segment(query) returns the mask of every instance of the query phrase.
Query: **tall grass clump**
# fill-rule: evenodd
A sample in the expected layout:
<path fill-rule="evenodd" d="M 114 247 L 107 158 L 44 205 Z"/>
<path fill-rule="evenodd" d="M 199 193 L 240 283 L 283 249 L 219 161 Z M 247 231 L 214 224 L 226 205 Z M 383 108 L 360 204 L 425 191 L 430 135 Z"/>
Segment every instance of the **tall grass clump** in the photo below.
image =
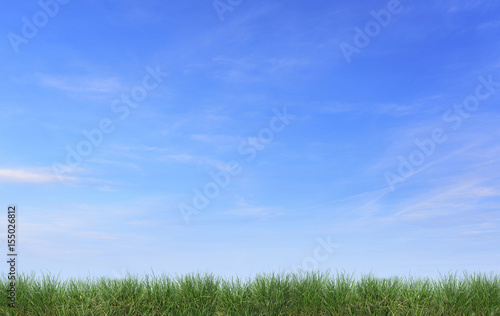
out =
<path fill-rule="evenodd" d="M 113 279 L 107 278 L 79 280 L 71 279 L 61 283 L 55 278 L 45 275 L 40 281 L 33 276 L 18 275 L 16 285 L 16 307 L 8 307 L 8 281 L 5 277 L 0 284 L 0 315 L 7 315 L 489 315 L 500 315 L 500 276 L 477 273 L 472 274 L 464 273 L 461 278 L 454 274 L 442 275 L 438 280 L 407 277 L 378 278 L 370 274 L 362 276 L 357 282 L 352 275 L 344 273 L 299 272 L 294 274 L 260 274 L 244 282 L 240 278 L 224 279 L 213 274 L 190 274 L 174 278 L 163 275 L 159 277 L 145 275 L 143 279 L 129 274 L 124 279 Z"/>

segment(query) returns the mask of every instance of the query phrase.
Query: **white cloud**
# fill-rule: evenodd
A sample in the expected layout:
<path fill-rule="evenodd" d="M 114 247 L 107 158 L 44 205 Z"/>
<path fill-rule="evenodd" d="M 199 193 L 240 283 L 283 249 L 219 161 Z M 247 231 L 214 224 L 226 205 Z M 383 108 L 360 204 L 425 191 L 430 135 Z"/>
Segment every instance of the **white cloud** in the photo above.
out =
<path fill-rule="evenodd" d="M 400 216 L 411 220 L 428 218 L 448 214 L 454 214 L 460 211 L 467 210 L 474 208 L 478 201 L 484 198 L 500 197 L 500 190 L 489 186 L 485 185 L 486 180 L 468 179 L 460 175 L 448 180 L 450 184 L 446 187 L 440 186 L 431 191 L 424 192 L 411 203 L 405 203 L 409 206 L 403 208 L 393 216 Z"/>
<path fill-rule="evenodd" d="M 227 163 L 225 162 L 209 158 L 197 156 L 192 156 L 188 154 L 176 154 L 174 155 L 168 155 L 164 157 L 166 160 L 171 161 L 175 161 L 183 163 L 189 163 L 197 165 L 208 165 L 216 168 L 220 170 L 225 170 Z"/>
<path fill-rule="evenodd" d="M 60 180 L 57 175 L 54 174 L 47 171 L 31 171 L 20 169 L 0 169 L 0 182 L 13 183 L 33 183 L 37 184 L 41 183 L 56 182 Z M 75 178 L 67 176 L 60 176 L 65 180 L 74 180 Z"/>
<path fill-rule="evenodd" d="M 146 146 L 145 145 L 139 146 L 130 146 L 114 145 L 109 146 L 114 149 L 126 151 L 155 151 L 162 152 L 169 151 L 169 149 L 167 148 L 162 147 Z"/>
<path fill-rule="evenodd" d="M 176 161 L 185 163 L 190 162 L 193 160 L 193 157 L 189 155 L 185 154 L 178 154 L 176 155 L 169 155 L 165 157 L 168 158 L 168 159 Z"/>
<path fill-rule="evenodd" d="M 278 209 L 271 207 L 256 206 L 252 205 L 248 202 L 247 202 L 245 198 L 241 196 L 236 194 L 235 197 L 237 200 L 235 203 L 235 207 L 228 210 L 224 213 L 244 217 L 250 217 L 269 218 L 279 216 L 284 214 L 284 212 L 278 210 Z"/>
<path fill-rule="evenodd" d="M 148 227 L 159 227 L 157 226 L 163 225 L 162 221 L 154 220 L 138 220 L 134 221 L 128 222 L 129 225 L 139 226 Z"/>
<path fill-rule="evenodd" d="M 238 142 L 240 142 L 244 140 L 244 139 L 240 137 L 235 136 L 223 135 L 198 134 L 197 134 L 193 135 L 191 135 L 191 139 L 203 142 L 214 144 L 220 146 L 222 146 L 230 144 L 234 144 L 235 147 Z"/>
<path fill-rule="evenodd" d="M 68 76 L 59 76 L 47 75 L 40 75 L 39 80 L 40 84 L 44 86 L 49 87 L 68 92 L 79 93 L 116 93 L 122 89 L 122 86 L 117 78 L 111 77 L 106 78 L 83 76 L 84 77 Z"/>
<path fill-rule="evenodd" d="M 267 215 L 269 210 L 268 208 L 260 207 L 239 207 L 241 208 L 237 208 L 227 211 L 228 214 L 232 214 L 240 216 L 260 216 Z"/>
<path fill-rule="evenodd" d="M 191 135 L 191 137 L 192 139 L 201 141 L 206 142 L 211 142 L 216 141 L 220 139 L 224 140 L 224 135 L 220 135 L 218 136 L 214 135 L 202 134 L 194 134 L 196 135 Z"/>

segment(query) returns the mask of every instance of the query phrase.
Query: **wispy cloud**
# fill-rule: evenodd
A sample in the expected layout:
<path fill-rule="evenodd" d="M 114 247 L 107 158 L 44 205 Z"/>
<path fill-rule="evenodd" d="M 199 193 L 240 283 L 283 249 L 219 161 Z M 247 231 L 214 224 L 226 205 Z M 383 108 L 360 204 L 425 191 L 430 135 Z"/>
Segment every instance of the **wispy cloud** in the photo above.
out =
<path fill-rule="evenodd" d="M 239 136 L 226 135 L 222 134 L 196 134 L 191 136 L 191 139 L 204 143 L 215 149 L 235 151 L 238 145 L 246 139 Z"/>
<path fill-rule="evenodd" d="M 269 215 L 269 212 L 273 209 L 262 207 L 251 207 L 247 206 L 249 207 L 240 207 L 232 209 L 226 212 L 228 214 L 236 215 L 244 217 L 261 217 Z"/>
<path fill-rule="evenodd" d="M 321 113 L 331 113 L 335 114 L 342 113 L 346 113 L 353 114 L 353 112 L 361 114 L 399 117 L 426 113 L 430 114 L 439 111 L 445 103 L 443 95 L 432 95 L 430 96 L 415 99 L 409 102 L 400 103 L 392 102 L 342 102 L 338 101 L 314 102 L 311 104 L 315 110 Z M 439 113 L 436 114 L 438 117 Z"/>
<path fill-rule="evenodd" d="M 232 136 L 226 135 L 222 135 L 202 134 L 196 134 L 191 136 L 192 139 L 204 142 L 213 143 L 226 142 L 230 142 L 241 141 L 242 139 L 243 138 Z"/>
<path fill-rule="evenodd" d="M 226 162 L 206 157 L 200 156 L 195 156 L 188 154 L 175 154 L 169 155 L 161 157 L 162 160 L 179 162 L 182 163 L 186 163 L 198 165 L 206 165 L 214 167 L 220 170 L 225 170 L 226 166 Z"/>
<path fill-rule="evenodd" d="M 102 164 L 112 166 L 116 166 L 122 168 L 140 170 L 140 166 L 134 163 L 130 162 L 126 162 L 118 160 L 113 160 L 97 158 L 93 158 L 95 159 L 89 159 L 88 162 L 91 163 Z"/>
<path fill-rule="evenodd" d="M 137 226 L 146 227 L 157 227 L 161 226 L 165 224 L 165 221 L 151 220 L 137 220 L 135 221 L 131 221 L 126 224 Z"/>
<path fill-rule="evenodd" d="M 159 147 L 142 145 L 138 146 L 129 146 L 117 145 L 113 145 L 109 147 L 111 147 L 118 150 L 129 151 L 151 151 L 162 152 L 169 151 L 169 149 L 164 147 Z"/>
<path fill-rule="evenodd" d="M 176 161 L 180 162 L 185 163 L 191 162 L 195 160 L 193 156 L 186 154 L 178 154 L 174 155 L 168 155 L 164 157 L 169 160 Z"/>
<path fill-rule="evenodd" d="M 284 214 L 284 212 L 274 207 L 258 206 L 248 202 L 246 199 L 239 195 L 235 195 L 237 200 L 235 203 L 235 207 L 224 212 L 227 214 L 235 215 L 241 217 L 247 217 L 264 219 L 268 219 L 274 217 L 280 216 Z"/>
<path fill-rule="evenodd" d="M 67 92 L 76 93 L 110 94 L 119 92 L 123 88 L 118 78 L 114 77 L 102 77 L 80 76 L 75 76 L 59 75 L 61 76 L 43 74 L 38 76 L 40 85 Z"/>
<path fill-rule="evenodd" d="M 491 197 L 500 197 L 500 189 L 485 184 L 486 180 L 474 179 L 469 179 L 459 176 L 452 183 L 445 187 L 439 187 L 422 193 L 413 201 L 407 201 L 408 206 L 404 207 L 393 215 L 410 220 L 419 220 L 428 219 L 432 217 L 443 215 L 448 215 L 473 208 L 484 198 Z"/>
<path fill-rule="evenodd" d="M 269 81 L 276 85 L 275 79 L 277 76 L 292 75 L 298 70 L 304 68 L 312 63 L 310 60 L 304 57 L 288 56 L 283 52 L 279 58 L 265 58 L 253 56 L 249 56 L 241 58 L 219 57 L 212 59 L 217 66 L 216 74 L 218 78 L 232 82 L 254 83 L 258 82 Z"/>
<path fill-rule="evenodd" d="M 0 169 L 0 183 L 36 184 L 56 183 L 68 186 L 74 187 L 91 186 L 99 191 L 110 192 L 119 191 L 118 186 L 125 184 L 122 183 L 101 178 L 103 173 L 95 170 L 66 166 L 56 172 L 55 173 L 53 168 L 35 168 L 13 169 Z M 95 162 L 106 163 L 98 159 L 97 158 Z M 95 177 L 95 174 L 99 174 L 100 178 Z M 129 168 L 132 166 L 124 165 Z"/>
<path fill-rule="evenodd" d="M 0 169 L 0 182 L 9 183 L 22 183 L 39 184 L 55 182 L 59 181 L 59 179 L 52 171 L 47 169 L 41 170 L 10 169 Z M 66 176 L 62 176 L 64 180 L 75 180 L 75 177 Z"/>

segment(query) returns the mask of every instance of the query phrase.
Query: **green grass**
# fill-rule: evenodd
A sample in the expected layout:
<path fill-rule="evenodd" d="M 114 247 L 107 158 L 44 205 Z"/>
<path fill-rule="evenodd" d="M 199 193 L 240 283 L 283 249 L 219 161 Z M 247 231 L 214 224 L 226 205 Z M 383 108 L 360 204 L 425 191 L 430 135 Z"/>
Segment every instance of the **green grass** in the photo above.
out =
<path fill-rule="evenodd" d="M 16 308 L 8 307 L 8 284 L 5 277 L 1 282 L 0 315 L 500 315 L 500 277 L 493 275 L 464 273 L 460 278 L 455 274 L 441 276 L 440 280 L 407 278 L 377 278 L 372 275 L 364 275 L 359 281 L 344 273 L 315 273 L 258 275 L 245 283 L 237 279 L 228 280 L 209 274 L 191 274 L 175 278 L 147 276 L 140 278 L 130 275 L 123 279 L 102 278 L 93 280 L 70 280 L 60 283 L 54 277 L 46 276 L 41 280 L 19 274 L 16 290 Z"/>

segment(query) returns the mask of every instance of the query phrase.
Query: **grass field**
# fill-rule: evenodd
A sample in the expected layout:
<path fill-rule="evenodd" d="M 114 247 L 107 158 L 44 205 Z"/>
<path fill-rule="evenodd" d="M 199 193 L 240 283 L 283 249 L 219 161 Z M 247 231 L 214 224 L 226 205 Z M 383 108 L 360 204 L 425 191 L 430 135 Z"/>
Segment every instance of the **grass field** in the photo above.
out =
<path fill-rule="evenodd" d="M 500 315 L 500 277 L 490 274 L 467 274 L 457 277 L 457 273 L 442 276 L 438 279 L 394 278 L 377 278 L 372 275 L 365 275 L 356 281 L 352 276 L 344 273 L 310 273 L 258 275 L 245 283 L 238 279 L 228 280 L 209 274 L 191 274 L 175 278 L 148 276 L 141 278 L 131 275 L 123 279 L 104 278 L 58 282 L 56 277 L 46 276 L 39 280 L 33 276 L 19 276 L 16 288 L 16 308 L 8 307 L 8 289 L 6 277 L 2 280 L 1 287 L 0 309 L 1 315 Z"/>

